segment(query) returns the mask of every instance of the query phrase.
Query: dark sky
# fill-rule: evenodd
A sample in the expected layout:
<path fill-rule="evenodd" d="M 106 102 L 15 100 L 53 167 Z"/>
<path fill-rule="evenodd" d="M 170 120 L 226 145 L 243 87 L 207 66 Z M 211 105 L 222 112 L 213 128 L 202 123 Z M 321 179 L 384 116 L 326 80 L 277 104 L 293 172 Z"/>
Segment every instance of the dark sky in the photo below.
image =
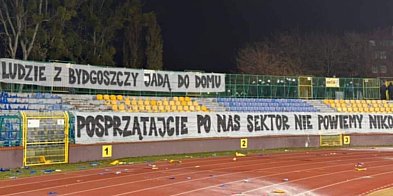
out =
<path fill-rule="evenodd" d="M 393 26 L 393 0 L 143 0 L 146 11 L 156 11 L 161 28 L 164 41 L 164 65 L 167 70 L 203 70 L 207 72 L 229 72 L 234 71 L 236 51 L 247 43 L 263 39 L 277 32 L 284 31 L 295 27 L 302 32 L 316 32 L 341 33 L 347 31 L 367 32 L 379 27 Z"/>

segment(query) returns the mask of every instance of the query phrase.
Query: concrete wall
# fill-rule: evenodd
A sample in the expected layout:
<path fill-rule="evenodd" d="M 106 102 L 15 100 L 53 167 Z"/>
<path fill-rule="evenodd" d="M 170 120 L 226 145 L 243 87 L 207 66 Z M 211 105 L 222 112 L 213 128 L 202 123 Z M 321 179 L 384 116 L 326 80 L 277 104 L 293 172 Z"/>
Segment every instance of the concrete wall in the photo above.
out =
<path fill-rule="evenodd" d="M 128 157 L 148 156 L 153 155 L 176 154 L 203 152 L 205 152 L 240 150 L 240 138 L 216 138 L 214 139 L 208 139 L 198 140 L 194 139 L 162 142 L 146 142 L 124 143 L 116 143 L 112 144 L 112 159 Z M 261 149 L 282 148 L 305 147 L 319 147 L 319 135 L 307 136 L 301 135 L 303 136 L 280 136 L 254 137 L 248 138 L 248 149 Z M 102 144 L 96 144 L 92 145 L 70 145 L 69 160 L 71 163 L 88 161 L 101 160 L 106 158 L 102 158 Z M 353 134 L 351 137 L 351 144 L 348 146 L 362 146 L 385 145 L 393 145 L 393 134 L 375 134 L 371 135 L 363 134 Z M 9 168 L 21 167 L 23 158 L 23 150 L 20 146 L 19 148 L 0 148 L 0 167 Z"/>

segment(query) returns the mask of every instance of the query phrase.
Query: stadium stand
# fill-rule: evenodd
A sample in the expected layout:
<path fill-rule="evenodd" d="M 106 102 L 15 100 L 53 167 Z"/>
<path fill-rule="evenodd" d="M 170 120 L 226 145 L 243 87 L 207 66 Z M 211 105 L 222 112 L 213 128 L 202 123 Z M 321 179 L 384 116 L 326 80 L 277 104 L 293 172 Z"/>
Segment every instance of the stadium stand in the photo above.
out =
<path fill-rule="evenodd" d="M 322 102 L 327 105 L 333 109 L 338 112 L 354 112 L 379 113 L 389 113 L 393 111 L 393 105 L 390 101 L 384 100 L 338 100 L 326 99 Z"/>

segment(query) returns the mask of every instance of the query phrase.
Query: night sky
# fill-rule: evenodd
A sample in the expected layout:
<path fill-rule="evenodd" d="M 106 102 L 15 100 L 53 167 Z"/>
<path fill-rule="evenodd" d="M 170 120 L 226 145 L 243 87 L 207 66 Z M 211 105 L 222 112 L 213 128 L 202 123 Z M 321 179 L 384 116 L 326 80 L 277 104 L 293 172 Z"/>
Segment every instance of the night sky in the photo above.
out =
<path fill-rule="evenodd" d="M 364 32 L 371 31 L 375 28 L 393 26 L 393 1 L 389 0 L 143 0 L 145 11 L 155 11 L 161 27 L 164 41 L 164 65 L 166 70 L 202 70 L 208 72 L 222 72 L 227 73 L 235 71 L 235 61 L 236 51 L 247 43 L 262 40 L 278 32 L 295 28 L 302 32 L 324 32 L 338 34 L 348 31 Z"/>

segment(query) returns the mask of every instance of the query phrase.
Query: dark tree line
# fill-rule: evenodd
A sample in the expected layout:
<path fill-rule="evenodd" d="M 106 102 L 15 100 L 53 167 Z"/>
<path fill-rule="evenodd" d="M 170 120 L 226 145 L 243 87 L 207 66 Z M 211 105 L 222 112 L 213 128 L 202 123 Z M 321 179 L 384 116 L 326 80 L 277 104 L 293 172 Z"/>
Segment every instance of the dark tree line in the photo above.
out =
<path fill-rule="evenodd" d="M 143 6 L 139 0 L 126 0 L 122 1 L 112 0 L 36 0 L 32 1 L 22 0 L 0 0 L 0 21 L 1 49 L 5 57 L 18 59 L 44 61 L 54 60 L 69 61 L 81 64 L 108 65 L 116 65 L 124 67 L 137 68 L 162 69 L 163 42 L 160 27 L 157 22 L 155 12 L 143 12 Z"/>
<path fill-rule="evenodd" d="M 369 37 L 373 32 L 367 33 L 345 33 L 341 35 L 337 35 L 322 33 L 312 33 L 302 34 L 296 31 L 292 31 L 278 34 L 262 41 L 249 44 L 239 50 L 236 59 L 238 71 L 244 73 L 270 75 L 302 75 L 325 76 L 329 77 L 333 76 L 348 77 L 369 77 L 371 73 L 371 65 L 376 63 L 377 59 L 374 57 L 375 51 L 375 47 L 370 46 Z"/>

